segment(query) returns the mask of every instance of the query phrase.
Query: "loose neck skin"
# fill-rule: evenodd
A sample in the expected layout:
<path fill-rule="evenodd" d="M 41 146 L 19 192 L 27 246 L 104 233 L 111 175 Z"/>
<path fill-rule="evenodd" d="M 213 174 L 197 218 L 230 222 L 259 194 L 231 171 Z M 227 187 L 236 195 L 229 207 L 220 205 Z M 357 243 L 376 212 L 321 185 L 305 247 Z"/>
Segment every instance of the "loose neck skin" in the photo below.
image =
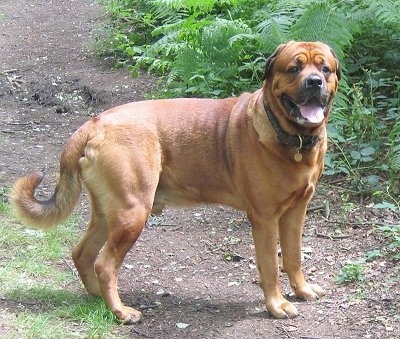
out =
<path fill-rule="evenodd" d="M 315 146 L 308 150 L 301 150 L 302 158 L 300 162 L 295 160 L 294 155 L 298 152 L 297 148 L 290 145 L 285 145 L 279 140 L 276 132 L 272 126 L 263 108 L 264 106 L 264 100 L 262 90 L 259 90 L 252 100 L 256 100 L 258 102 L 253 106 L 258 108 L 256 111 L 247 113 L 252 121 L 252 124 L 258 136 L 258 140 L 267 148 L 270 153 L 274 153 L 277 157 L 292 162 L 297 165 L 305 165 L 314 166 L 316 162 L 321 161 L 326 150 L 327 146 L 326 129 L 324 124 L 316 128 L 303 130 L 297 127 L 295 132 L 292 128 L 291 131 L 293 133 L 298 132 L 302 135 L 309 134 L 319 136 L 319 139 Z M 293 134 L 293 135 L 297 143 L 297 134 Z"/>

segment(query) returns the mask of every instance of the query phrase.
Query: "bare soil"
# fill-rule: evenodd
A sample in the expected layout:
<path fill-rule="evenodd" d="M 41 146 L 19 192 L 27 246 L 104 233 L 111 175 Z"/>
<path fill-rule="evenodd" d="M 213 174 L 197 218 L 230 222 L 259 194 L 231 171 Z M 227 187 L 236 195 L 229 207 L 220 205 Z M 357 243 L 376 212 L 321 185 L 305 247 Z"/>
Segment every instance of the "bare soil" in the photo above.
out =
<path fill-rule="evenodd" d="M 282 274 L 282 289 L 296 305 L 301 313 L 297 319 L 279 320 L 271 318 L 265 310 L 262 293 L 256 283 L 257 279 L 250 225 L 242 213 L 220 206 L 166 211 L 161 218 L 151 219 L 139 241 L 129 253 L 120 274 L 120 292 L 125 303 L 141 309 L 144 315 L 143 323 L 132 326 L 119 326 L 114 333 L 117 337 L 172 338 L 391 338 L 400 337 L 400 297 L 398 264 L 385 257 L 363 264 L 366 269 L 364 282 L 341 285 L 335 284 L 335 278 L 344 264 L 349 260 L 358 261 L 368 250 L 384 248 L 386 241 L 380 233 L 374 232 L 372 225 L 398 223 L 398 215 L 387 211 L 373 209 L 367 201 L 344 205 L 342 197 L 348 194 L 345 180 L 330 185 L 332 178 L 324 178 L 312 203 L 307 217 L 304 235 L 304 269 L 310 280 L 318 282 L 327 292 L 327 296 L 317 302 L 311 303 L 297 300 L 291 295 L 286 276 Z M 156 87 L 156 79 L 144 73 L 134 80 L 125 71 L 112 69 L 108 63 L 96 58 L 93 47 L 96 31 L 104 17 L 101 7 L 93 0 L 0 0 L 0 149 L 0 187 L 10 187 L 16 178 L 28 172 L 46 167 L 48 176 L 42 190 L 44 194 L 52 190 L 58 167 L 58 156 L 67 138 L 74 130 L 91 116 L 118 104 L 141 99 Z M 0 333 L 7 335 L 6 312 L 18 313 L 11 299 L 0 298 Z M 87 204 L 84 198 L 78 212 L 87 217 Z M 187 324 L 187 328 L 180 328 L 179 323 Z"/>

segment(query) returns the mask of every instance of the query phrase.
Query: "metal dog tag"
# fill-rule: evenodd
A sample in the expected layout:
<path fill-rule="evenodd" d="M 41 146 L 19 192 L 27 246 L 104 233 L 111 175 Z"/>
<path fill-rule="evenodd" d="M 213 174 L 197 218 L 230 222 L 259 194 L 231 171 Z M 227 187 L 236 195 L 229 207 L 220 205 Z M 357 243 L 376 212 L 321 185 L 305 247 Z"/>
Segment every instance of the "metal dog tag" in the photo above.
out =
<path fill-rule="evenodd" d="M 301 153 L 299 153 L 299 150 L 296 154 L 295 152 L 294 159 L 295 161 L 299 162 L 301 161 L 303 157 Z"/>
<path fill-rule="evenodd" d="M 301 153 L 300 152 L 301 148 L 302 150 L 303 142 L 302 138 L 299 134 L 298 136 L 299 140 L 299 148 L 297 149 L 297 153 L 294 154 L 294 160 L 298 162 L 300 162 L 301 161 L 303 157 Z"/>

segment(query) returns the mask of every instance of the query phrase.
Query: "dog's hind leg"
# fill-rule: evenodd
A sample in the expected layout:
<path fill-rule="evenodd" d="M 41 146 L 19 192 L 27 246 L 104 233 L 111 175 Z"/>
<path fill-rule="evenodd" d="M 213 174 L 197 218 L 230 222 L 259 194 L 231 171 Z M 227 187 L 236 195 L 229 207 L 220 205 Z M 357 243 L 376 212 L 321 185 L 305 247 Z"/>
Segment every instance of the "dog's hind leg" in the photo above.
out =
<path fill-rule="evenodd" d="M 122 210 L 117 211 L 112 221 L 112 226 L 109 230 L 107 240 L 103 250 L 100 254 L 95 263 L 95 269 L 103 298 L 108 306 L 119 319 L 126 324 L 135 323 L 141 320 L 142 315 L 138 310 L 123 305 L 119 296 L 117 288 L 117 281 L 118 271 L 122 263 L 125 256 L 137 240 L 145 224 L 151 209 L 138 202 L 133 205 L 130 209 Z"/>
<path fill-rule="evenodd" d="M 94 264 L 99 252 L 106 241 L 107 237 L 107 229 L 104 223 L 104 218 L 93 211 L 93 205 L 92 207 L 92 216 L 87 230 L 72 252 L 72 256 L 75 266 L 77 269 L 80 277 L 87 291 L 92 295 L 101 296 L 100 288 L 94 268 Z"/>
<path fill-rule="evenodd" d="M 134 133 L 130 128 L 115 128 L 111 126 L 104 135 L 99 134 L 88 143 L 85 150 L 85 156 L 80 159 L 80 163 L 83 183 L 89 193 L 92 211 L 92 219 L 88 230 L 75 251 L 75 257 L 78 264 L 84 267 L 80 272 L 86 287 L 93 293 L 98 291 L 114 314 L 124 323 L 134 323 L 141 320 L 141 313 L 137 310 L 123 305 L 120 298 L 117 285 L 118 273 L 125 256 L 135 243 L 142 231 L 152 208 L 161 170 L 161 153 L 157 135 L 150 133 L 148 129 L 141 130 L 138 126 Z M 87 254 L 87 260 L 80 257 Z M 91 273 L 93 265 L 95 276 Z M 97 254 L 103 244 L 102 250 Z M 94 258 L 95 262 L 91 265 Z"/>

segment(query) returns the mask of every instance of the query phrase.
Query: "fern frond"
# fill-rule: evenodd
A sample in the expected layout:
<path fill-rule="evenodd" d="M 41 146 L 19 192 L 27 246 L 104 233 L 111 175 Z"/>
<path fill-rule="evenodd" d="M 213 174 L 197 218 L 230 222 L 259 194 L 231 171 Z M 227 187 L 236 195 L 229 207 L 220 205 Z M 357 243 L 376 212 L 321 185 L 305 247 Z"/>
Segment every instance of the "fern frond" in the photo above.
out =
<path fill-rule="evenodd" d="M 204 0 L 200 1 L 196 0 L 154 0 L 150 1 L 157 6 L 165 8 L 169 8 L 177 10 L 187 10 L 192 12 L 195 11 L 199 11 L 203 13 L 207 13 L 211 11 L 219 1 L 217 0 Z"/>
<path fill-rule="evenodd" d="M 198 37 L 198 48 L 203 51 L 204 55 L 209 59 L 210 64 L 229 65 L 238 61 L 241 47 L 237 43 L 240 39 L 244 39 L 246 34 L 251 34 L 251 29 L 241 21 L 237 20 L 233 21 L 221 19 L 217 19 L 212 25 L 204 28 L 203 32 L 200 33 Z"/>
<path fill-rule="evenodd" d="M 364 13 L 368 15 L 364 16 L 366 20 L 371 20 L 371 16 L 375 18 L 379 21 L 385 24 L 388 24 L 396 26 L 400 26 L 400 0 L 382 0 L 378 1 L 374 0 L 364 0 L 362 4 L 364 8 Z"/>
<path fill-rule="evenodd" d="M 299 7 L 293 8 L 287 5 L 281 7 L 277 3 L 278 8 L 266 7 L 257 14 L 258 18 L 261 14 L 264 18 L 255 28 L 256 32 L 258 32 L 260 36 L 260 41 L 262 49 L 267 53 L 272 53 L 277 46 L 290 40 L 291 28 L 295 21 L 300 17 L 304 10 L 303 8 Z"/>
<path fill-rule="evenodd" d="M 328 44 L 334 49 L 340 58 L 342 58 L 344 54 L 343 49 L 351 44 L 352 36 L 349 23 L 345 25 L 342 23 L 348 21 L 343 12 L 341 11 L 337 11 L 334 6 L 327 2 L 322 2 L 308 7 L 304 13 L 292 27 L 291 32 L 291 37 L 295 40 L 320 41 Z"/>
<path fill-rule="evenodd" d="M 172 32 L 168 34 L 163 36 L 155 42 L 150 46 L 148 48 L 147 53 L 150 54 L 157 55 L 161 54 L 164 56 L 168 56 L 172 55 L 173 56 L 182 48 L 184 43 L 179 41 L 177 38 L 178 33 L 176 32 Z"/>
<path fill-rule="evenodd" d="M 179 78 L 179 74 L 176 69 L 172 69 L 166 77 L 166 86 L 169 86 L 173 83 Z"/>
<path fill-rule="evenodd" d="M 390 143 L 389 156 L 389 164 L 390 168 L 396 172 L 400 172 L 400 118 L 398 118 L 389 135 L 388 139 Z"/>
<path fill-rule="evenodd" d="M 398 144 L 393 147 L 392 147 L 390 152 L 389 154 L 389 158 L 390 168 L 395 171 L 398 172 L 400 171 L 400 144 Z"/>
<path fill-rule="evenodd" d="M 181 49 L 177 55 L 174 62 L 173 66 L 171 70 L 172 75 L 169 75 L 167 79 L 170 84 L 177 81 L 178 79 L 187 85 L 192 77 L 194 75 L 198 72 L 198 68 L 202 61 L 202 56 L 199 52 L 187 45 Z"/>

